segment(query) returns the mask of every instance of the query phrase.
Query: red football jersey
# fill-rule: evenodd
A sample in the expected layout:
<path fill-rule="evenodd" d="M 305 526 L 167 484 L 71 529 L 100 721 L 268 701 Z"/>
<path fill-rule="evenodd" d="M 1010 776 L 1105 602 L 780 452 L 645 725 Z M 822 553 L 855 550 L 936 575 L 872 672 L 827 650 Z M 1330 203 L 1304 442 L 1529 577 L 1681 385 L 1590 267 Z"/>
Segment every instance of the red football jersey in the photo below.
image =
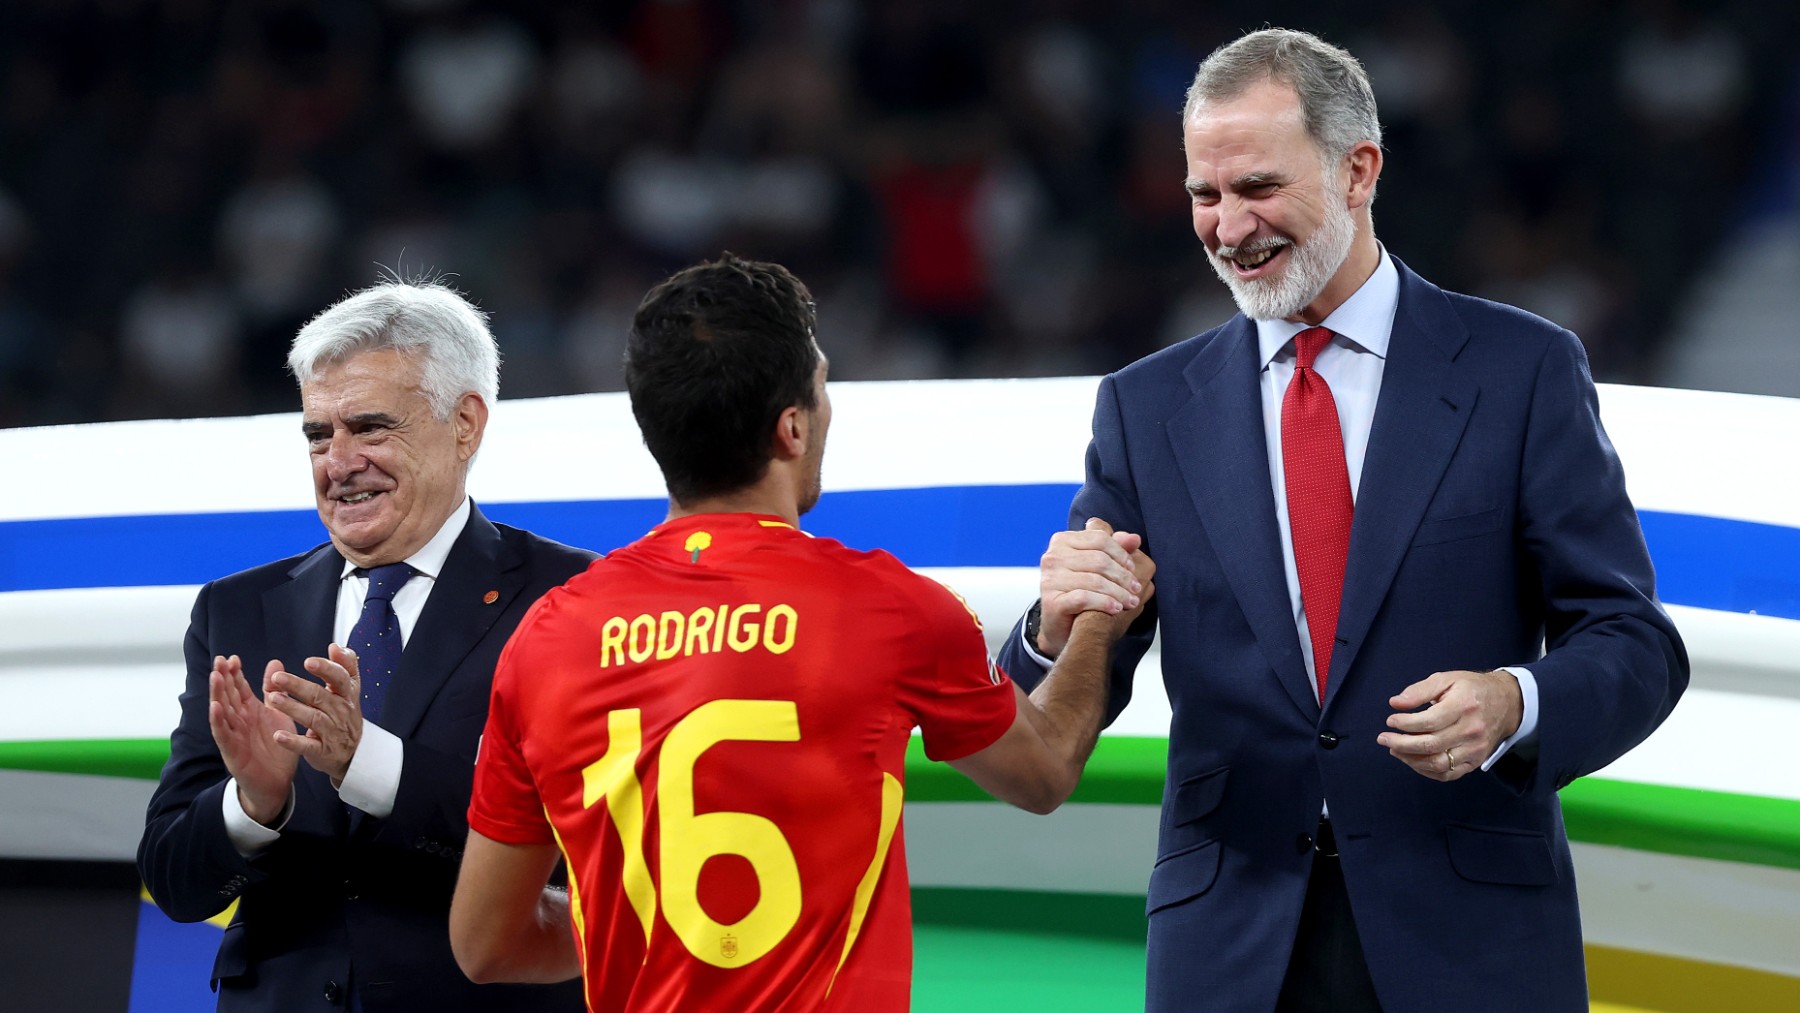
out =
<path fill-rule="evenodd" d="M 565 856 L 589 1005 L 595 1011 L 730 1010 L 904 1010 L 909 1005 L 912 951 L 910 906 L 900 820 L 906 747 L 916 725 L 933 760 L 958 759 L 993 744 L 1015 719 L 1015 689 L 988 657 L 978 620 L 956 596 L 882 552 L 862 552 L 804 534 L 774 517 L 709 513 L 669 522 L 546 595 L 528 613 L 500 658 L 469 814 L 470 827 L 494 840 L 517 844 L 558 842 Z"/>

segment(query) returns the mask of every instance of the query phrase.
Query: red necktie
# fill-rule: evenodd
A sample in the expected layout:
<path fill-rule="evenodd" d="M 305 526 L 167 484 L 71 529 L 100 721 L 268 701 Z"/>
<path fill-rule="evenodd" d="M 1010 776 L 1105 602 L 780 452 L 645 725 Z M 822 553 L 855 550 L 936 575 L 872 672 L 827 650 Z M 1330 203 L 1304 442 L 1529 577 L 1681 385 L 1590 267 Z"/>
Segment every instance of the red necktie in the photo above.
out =
<path fill-rule="evenodd" d="M 1295 335 L 1295 370 L 1284 397 L 1281 420 L 1281 441 L 1289 522 L 1302 602 L 1312 641 L 1319 698 L 1323 703 L 1334 643 L 1346 566 L 1353 507 L 1339 416 L 1330 389 L 1312 367 L 1316 356 L 1331 339 L 1332 331 L 1314 326 Z"/>

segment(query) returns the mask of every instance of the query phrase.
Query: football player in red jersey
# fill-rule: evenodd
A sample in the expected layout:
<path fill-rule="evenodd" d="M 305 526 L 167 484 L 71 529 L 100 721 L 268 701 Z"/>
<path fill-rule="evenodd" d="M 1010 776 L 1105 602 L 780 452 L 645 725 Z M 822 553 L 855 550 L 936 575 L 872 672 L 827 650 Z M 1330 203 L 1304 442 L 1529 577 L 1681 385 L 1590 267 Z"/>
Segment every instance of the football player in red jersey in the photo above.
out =
<path fill-rule="evenodd" d="M 820 497 L 820 470 L 831 410 L 809 292 L 783 267 L 728 257 L 679 272 L 646 295 L 629 336 L 626 377 L 634 413 L 671 493 L 668 521 L 544 597 L 525 618 L 500 659 L 469 812 L 471 831 L 450 918 L 456 958 L 473 980 L 555 981 L 583 974 L 591 1010 L 905 1010 L 910 1003 L 911 922 L 901 823 L 905 748 L 916 727 L 930 758 L 950 763 L 996 797 L 1035 812 L 1050 812 L 1071 794 L 1099 733 L 1109 649 L 1153 592 L 1153 567 L 1128 532 L 1110 539 L 1125 600 L 1094 592 L 1051 676 L 1028 697 L 989 660 L 978 621 L 954 594 L 883 552 L 862 552 L 801 532 L 797 521 Z M 567 895 L 545 887 L 559 856 L 570 870 Z"/>

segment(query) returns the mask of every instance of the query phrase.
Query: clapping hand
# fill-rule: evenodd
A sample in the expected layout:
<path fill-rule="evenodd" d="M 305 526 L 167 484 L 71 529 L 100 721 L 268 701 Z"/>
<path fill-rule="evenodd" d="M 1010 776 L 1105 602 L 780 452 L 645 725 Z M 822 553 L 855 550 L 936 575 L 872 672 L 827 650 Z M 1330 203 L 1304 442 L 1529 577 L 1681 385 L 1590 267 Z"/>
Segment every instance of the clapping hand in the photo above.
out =
<path fill-rule="evenodd" d="M 246 814 L 265 826 L 274 823 L 288 802 L 298 757 L 278 744 L 278 735 L 294 735 L 294 722 L 257 698 L 244 676 L 240 656 L 216 656 L 209 679 L 208 723 L 223 760 L 237 787 L 239 802 Z M 270 660 L 265 671 L 264 684 L 283 669 L 280 660 Z"/>
<path fill-rule="evenodd" d="M 360 701 L 360 684 L 355 652 L 332 643 L 325 657 L 307 658 L 304 668 L 322 681 L 322 685 L 284 671 L 273 671 L 265 678 L 265 698 L 269 706 L 307 729 L 304 735 L 291 728 L 276 732 L 273 741 L 292 757 L 305 759 L 307 763 L 328 776 L 334 785 L 341 784 L 362 737 L 363 723 Z"/>

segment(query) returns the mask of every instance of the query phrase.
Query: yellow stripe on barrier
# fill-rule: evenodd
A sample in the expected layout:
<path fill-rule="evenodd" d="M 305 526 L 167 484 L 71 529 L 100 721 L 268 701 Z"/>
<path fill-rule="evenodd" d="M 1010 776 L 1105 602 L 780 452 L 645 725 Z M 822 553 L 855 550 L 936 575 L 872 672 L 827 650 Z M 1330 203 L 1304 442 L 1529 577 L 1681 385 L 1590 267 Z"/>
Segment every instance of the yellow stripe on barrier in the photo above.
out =
<path fill-rule="evenodd" d="M 1800 979 L 1753 969 L 1589 944 L 1585 947 L 1591 995 L 1605 997 L 1607 1002 L 1594 1002 L 1590 1008 L 1596 1013 L 1717 1013 L 1800 1009 Z"/>
<path fill-rule="evenodd" d="M 235 898 L 223 911 L 209 918 L 205 919 L 205 923 L 221 929 L 227 928 L 237 909 L 239 901 Z M 140 899 L 155 906 L 155 901 L 149 892 L 146 886 L 140 885 Z"/>

